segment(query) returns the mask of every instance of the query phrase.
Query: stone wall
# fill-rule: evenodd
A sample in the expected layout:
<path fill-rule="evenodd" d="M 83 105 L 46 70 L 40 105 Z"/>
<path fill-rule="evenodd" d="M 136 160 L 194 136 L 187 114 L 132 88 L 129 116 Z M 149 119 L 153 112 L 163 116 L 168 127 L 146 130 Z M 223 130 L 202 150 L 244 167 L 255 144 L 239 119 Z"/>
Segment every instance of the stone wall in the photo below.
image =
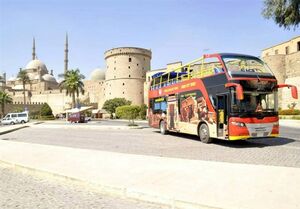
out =
<path fill-rule="evenodd" d="M 296 52 L 288 54 L 287 55 L 283 54 L 271 55 L 263 57 L 263 60 L 266 62 L 273 72 L 276 78 L 277 78 L 278 84 L 282 84 L 284 83 L 298 86 L 298 91 L 300 91 L 300 87 L 298 83 L 300 83 L 300 51 L 296 51 Z M 291 94 L 290 89 L 284 88 L 278 90 L 279 106 L 280 107 L 284 109 L 286 109 L 288 105 L 292 103 L 293 102 L 298 102 L 299 104 L 299 100 L 294 100 L 291 96 Z M 297 105 L 300 106 L 300 104 Z"/>
<path fill-rule="evenodd" d="M 296 99 L 292 98 L 291 93 L 291 89 L 287 88 L 283 88 L 282 91 L 282 99 L 281 97 L 282 103 L 281 101 L 282 106 L 280 106 L 284 109 L 288 109 L 288 105 L 292 104 L 293 102 L 297 103 L 296 107 L 294 108 L 299 109 L 300 109 L 300 94 L 299 96 L 300 90 L 300 76 L 296 76 L 298 77 L 294 77 L 286 79 L 286 83 L 288 84 L 295 85 L 297 87 L 298 91 L 298 99 Z"/>
<path fill-rule="evenodd" d="M 285 57 L 286 77 L 287 78 L 291 78 L 295 77 L 300 76 L 300 51 L 298 51 L 298 52 L 290 54 Z"/>
<path fill-rule="evenodd" d="M 21 109 L 25 110 L 24 108 L 26 107 L 29 112 L 39 112 L 43 104 L 44 103 L 32 104 L 34 103 L 29 103 L 25 105 L 21 103 L 16 103 L 12 104 L 9 104 L 5 106 L 5 112 L 6 114 L 11 112 L 15 112 L 17 110 L 23 110 Z"/>

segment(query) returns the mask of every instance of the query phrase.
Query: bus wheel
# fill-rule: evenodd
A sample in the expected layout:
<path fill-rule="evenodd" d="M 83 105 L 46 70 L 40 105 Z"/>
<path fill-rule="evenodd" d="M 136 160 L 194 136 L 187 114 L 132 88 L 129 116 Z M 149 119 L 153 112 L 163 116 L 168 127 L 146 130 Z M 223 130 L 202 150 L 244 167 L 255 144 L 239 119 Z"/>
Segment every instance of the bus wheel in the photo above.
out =
<path fill-rule="evenodd" d="M 204 143 L 210 143 L 212 142 L 212 138 L 210 138 L 209 134 L 209 130 L 207 125 L 203 123 L 203 124 L 200 125 L 199 129 L 199 133 L 200 141 Z"/>
<path fill-rule="evenodd" d="M 167 133 L 165 122 L 166 121 L 161 121 L 160 124 L 160 132 L 163 136 L 164 135 Z"/>

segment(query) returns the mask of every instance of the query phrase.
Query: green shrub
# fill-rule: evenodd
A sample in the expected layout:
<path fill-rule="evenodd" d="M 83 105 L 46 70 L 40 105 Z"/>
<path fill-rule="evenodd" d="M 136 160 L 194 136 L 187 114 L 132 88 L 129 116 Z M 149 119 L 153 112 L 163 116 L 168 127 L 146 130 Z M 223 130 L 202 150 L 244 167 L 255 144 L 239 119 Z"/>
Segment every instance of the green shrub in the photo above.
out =
<path fill-rule="evenodd" d="M 134 123 L 134 119 L 136 119 L 138 117 L 141 110 L 140 106 L 134 105 L 125 105 L 116 108 L 116 116 L 122 119 L 128 119 L 133 125 Z"/>
<path fill-rule="evenodd" d="M 56 118 L 52 115 L 47 115 L 49 116 L 40 116 L 39 119 L 42 120 L 53 120 Z"/>
<path fill-rule="evenodd" d="M 300 110 L 298 109 L 286 109 L 282 110 L 279 110 L 279 115 L 300 115 Z"/>
<path fill-rule="evenodd" d="M 53 116 L 52 110 L 50 106 L 46 103 L 45 102 L 41 108 L 40 113 L 41 116 Z"/>
<path fill-rule="evenodd" d="M 23 112 L 25 110 L 23 109 L 24 108 L 18 107 L 14 109 L 13 112 L 18 113 L 19 112 Z"/>
<path fill-rule="evenodd" d="M 147 105 L 143 104 L 140 106 L 140 110 L 139 117 L 140 119 L 145 120 L 146 119 L 147 109 Z"/>
<path fill-rule="evenodd" d="M 131 105 L 131 101 L 127 100 L 124 98 L 113 98 L 115 99 L 111 99 L 106 101 L 105 102 L 102 108 L 104 109 L 111 114 L 111 117 L 114 115 L 112 114 L 116 112 L 116 108 L 122 106 L 127 105 Z"/>

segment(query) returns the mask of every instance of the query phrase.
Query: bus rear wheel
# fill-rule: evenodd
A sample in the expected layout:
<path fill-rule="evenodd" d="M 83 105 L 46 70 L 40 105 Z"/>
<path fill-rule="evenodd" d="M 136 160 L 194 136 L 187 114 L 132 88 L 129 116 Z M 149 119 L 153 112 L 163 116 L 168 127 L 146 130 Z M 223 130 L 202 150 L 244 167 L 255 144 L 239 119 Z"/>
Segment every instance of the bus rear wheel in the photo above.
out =
<path fill-rule="evenodd" d="M 161 121 L 160 124 L 160 132 L 163 136 L 164 135 L 167 133 L 165 121 Z"/>
<path fill-rule="evenodd" d="M 203 124 L 200 125 L 199 130 L 199 137 L 201 142 L 206 143 L 210 143 L 212 142 L 212 138 L 210 138 L 209 133 L 209 129 L 207 125 L 203 123 Z"/>

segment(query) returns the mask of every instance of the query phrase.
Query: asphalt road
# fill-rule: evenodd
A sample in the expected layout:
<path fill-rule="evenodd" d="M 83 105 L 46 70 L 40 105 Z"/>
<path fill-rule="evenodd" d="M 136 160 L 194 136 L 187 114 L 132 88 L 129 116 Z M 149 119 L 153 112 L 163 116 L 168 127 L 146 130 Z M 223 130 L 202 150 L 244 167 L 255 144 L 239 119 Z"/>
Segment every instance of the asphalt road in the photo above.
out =
<path fill-rule="evenodd" d="M 8 140 L 70 147 L 101 150 L 133 154 L 150 155 L 166 157 L 192 159 L 199 160 L 218 161 L 234 163 L 243 163 L 282 166 L 300 167 L 300 130 L 296 128 L 282 127 L 281 132 L 282 138 L 270 138 L 242 141 L 225 141 L 217 140 L 212 144 L 204 144 L 198 141 L 198 137 L 184 134 L 171 134 L 163 136 L 155 129 L 150 128 L 144 123 L 140 124 L 146 127 L 143 129 L 125 130 L 107 129 L 90 129 L 78 124 L 70 124 L 64 125 L 60 122 L 52 122 L 51 124 L 43 125 L 37 125 L 0 136 L 1 140 Z M 108 121 L 90 123 L 90 127 L 101 125 L 107 125 L 111 123 L 119 125 L 126 123 L 118 121 L 114 122 Z"/>
<path fill-rule="evenodd" d="M 0 209 L 7 209 L 17 208 L 28 209 L 72 209 L 79 208 L 83 209 L 87 208 L 100 209 L 165 209 L 169 208 L 144 202 L 127 199 L 123 199 L 113 196 L 106 195 L 101 193 L 95 188 L 89 185 L 82 185 L 70 180 L 68 180 L 46 176 L 41 176 L 34 174 L 13 169 L 3 164 L 0 164 L 0 177 L 1 181 L 0 188 Z"/>

